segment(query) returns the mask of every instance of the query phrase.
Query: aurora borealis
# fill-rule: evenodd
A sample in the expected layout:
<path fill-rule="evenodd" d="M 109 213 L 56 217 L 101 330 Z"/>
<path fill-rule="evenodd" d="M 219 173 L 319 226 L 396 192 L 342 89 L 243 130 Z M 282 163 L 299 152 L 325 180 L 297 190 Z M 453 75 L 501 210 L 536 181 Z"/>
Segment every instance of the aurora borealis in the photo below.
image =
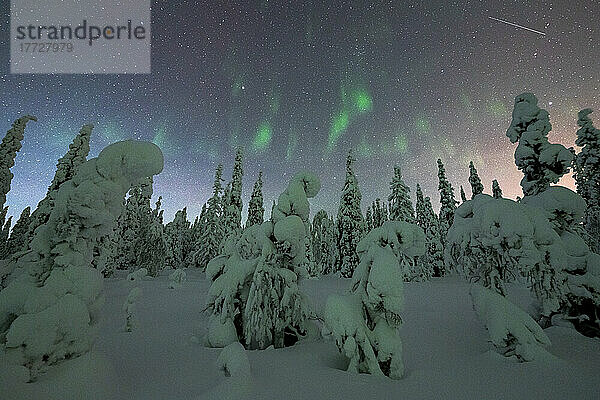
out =
<path fill-rule="evenodd" d="M 590 116 L 600 125 L 600 10 L 594 2 L 498 1 L 401 1 L 364 2 L 264 1 L 255 2 L 155 1 L 152 16 L 152 75 L 9 75 L 8 70 L 8 2 L 1 2 L 0 82 L 1 130 L 8 130 L 12 121 L 22 114 L 35 114 L 39 121 L 28 126 L 23 147 L 16 160 L 12 190 L 7 200 L 10 215 L 18 215 L 26 205 L 35 206 L 45 193 L 53 175 L 55 163 L 84 123 L 93 123 L 92 157 L 109 143 L 127 138 L 152 140 L 165 151 L 166 170 L 155 180 L 155 194 L 162 195 L 168 221 L 177 209 L 187 206 L 193 219 L 211 192 L 212 177 L 217 163 L 224 163 L 226 180 L 230 177 L 235 148 L 245 148 L 244 202 L 248 200 L 254 181 L 262 169 L 266 210 L 298 169 L 310 169 L 319 175 L 324 187 L 310 208 L 336 212 L 344 176 L 345 156 L 350 148 L 355 149 L 357 174 L 365 207 L 377 197 L 386 198 L 394 164 L 402 168 L 405 181 L 413 190 L 418 182 L 437 205 L 437 157 L 442 158 L 457 196 L 461 184 L 469 195 L 468 164 L 473 159 L 488 193 L 495 178 L 508 198 L 520 195 L 520 175 L 513 163 L 514 147 L 505 135 L 510 122 L 514 96 L 528 90 L 540 98 L 540 107 L 548 109 L 553 127 L 549 140 L 572 146 L 575 138 L 577 111 L 587 107 L 598 110 Z M 490 15 L 546 32 L 543 36 L 489 20 Z"/>

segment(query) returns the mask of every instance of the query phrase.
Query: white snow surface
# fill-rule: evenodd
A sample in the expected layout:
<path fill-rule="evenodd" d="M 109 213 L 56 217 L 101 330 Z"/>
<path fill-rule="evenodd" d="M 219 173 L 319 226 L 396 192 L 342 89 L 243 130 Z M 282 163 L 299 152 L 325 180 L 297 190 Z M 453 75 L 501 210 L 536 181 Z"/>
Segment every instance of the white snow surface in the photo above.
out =
<path fill-rule="evenodd" d="M 5 400 L 54 399 L 168 400 L 203 399 L 530 399 L 597 399 L 600 387 L 597 373 L 600 369 L 600 340 L 587 338 L 567 327 L 553 327 L 543 330 L 553 344 L 546 349 L 560 360 L 560 365 L 548 361 L 512 362 L 492 351 L 488 334 L 472 307 L 468 283 L 457 277 L 435 278 L 428 282 L 404 282 L 405 306 L 402 315 L 404 323 L 400 332 L 404 348 L 403 359 L 406 370 L 402 379 L 394 380 L 381 376 L 347 373 L 345 362 L 331 338 L 312 337 L 287 348 L 246 352 L 252 372 L 251 381 L 243 384 L 214 367 L 223 349 L 207 348 L 191 339 L 193 334 L 203 338 L 210 315 L 200 312 L 204 306 L 201 298 L 211 284 L 199 270 L 187 270 L 188 280 L 179 290 L 168 290 L 168 270 L 155 279 L 136 282 L 143 292 L 143 300 L 136 304 L 139 329 L 127 333 L 122 330 L 122 306 L 131 289 L 124 272 L 118 271 L 115 277 L 105 280 L 106 302 L 102 310 L 98 339 L 91 353 L 58 365 L 33 383 L 23 383 L 27 374 L 18 367 L 5 367 L 0 356 L 0 399 Z M 326 299 L 331 294 L 345 294 L 350 280 L 329 276 L 324 278 L 302 281 L 302 287 L 317 313 L 322 316 Z M 508 285 L 509 299 L 522 309 L 528 310 L 532 300 L 529 290 Z"/>

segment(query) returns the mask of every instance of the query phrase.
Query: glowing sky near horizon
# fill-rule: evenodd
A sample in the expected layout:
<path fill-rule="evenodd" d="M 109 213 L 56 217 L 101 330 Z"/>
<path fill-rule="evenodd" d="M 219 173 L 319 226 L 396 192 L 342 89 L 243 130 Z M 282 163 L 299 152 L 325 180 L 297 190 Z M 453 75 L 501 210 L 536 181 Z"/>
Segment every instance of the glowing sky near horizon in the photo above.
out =
<path fill-rule="evenodd" d="M 520 175 L 513 163 L 514 148 L 505 134 L 510 122 L 514 96 L 525 91 L 533 92 L 550 115 L 553 128 L 549 139 L 572 147 L 575 138 L 577 111 L 587 107 L 598 110 L 590 116 L 600 125 L 600 25 L 588 22 L 600 20 L 600 10 L 592 2 L 470 1 L 462 2 L 420 1 L 390 2 L 243 1 L 217 2 L 211 1 L 153 2 L 152 75 L 53 75 L 8 75 L 8 46 L 0 42 L 0 132 L 8 130 L 12 121 L 23 113 L 37 115 L 39 122 L 30 124 L 13 171 L 15 175 L 8 201 L 10 215 L 18 215 L 26 205 L 35 206 L 45 193 L 56 164 L 83 123 L 96 124 L 92 136 L 92 157 L 109 143 L 129 138 L 155 141 L 165 152 L 166 170 L 155 179 L 155 194 L 162 195 L 168 221 L 178 209 L 187 206 L 193 219 L 209 196 L 216 164 L 225 164 L 225 178 L 229 180 L 236 147 L 245 148 L 244 200 L 246 205 L 259 170 L 264 172 L 265 207 L 267 211 L 296 170 L 311 169 L 322 178 L 322 191 L 312 202 L 312 209 L 336 213 L 344 177 L 345 156 L 351 147 L 357 156 L 356 170 L 365 208 L 377 197 L 386 198 L 394 164 L 401 166 L 406 182 L 413 190 L 419 182 L 425 194 L 438 204 L 436 158 L 442 158 L 457 198 L 462 184 L 469 198 L 468 163 L 474 161 L 488 193 L 493 179 L 497 179 L 506 197 L 520 196 Z M 545 36 L 487 19 L 490 14 L 544 32 Z M 0 37 L 8 36 L 8 19 L 0 23 Z M 1 2 L 0 15 L 7 19 L 9 2 Z"/>

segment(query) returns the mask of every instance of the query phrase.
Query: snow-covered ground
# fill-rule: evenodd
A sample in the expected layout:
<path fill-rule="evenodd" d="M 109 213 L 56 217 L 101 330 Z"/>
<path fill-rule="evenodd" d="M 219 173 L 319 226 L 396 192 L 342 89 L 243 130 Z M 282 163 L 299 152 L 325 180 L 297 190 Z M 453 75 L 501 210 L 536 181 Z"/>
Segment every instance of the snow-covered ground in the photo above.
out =
<path fill-rule="evenodd" d="M 214 366 L 222 350 L 203 347 L 202 340 L 209 315 L 201 312 L 209 283 L 199 271 L 187 271 L 187 281 L 178 289 L 169 289 L 168 270 L 161 277 L 128 283 L 123 274 L 105 281 L 106 304 L 94 352 L 55 367 L 35 383 L 22 383 L 20 372 L 0 365 L 0 400 L 23 399 L 126 399 L 130 400 L 207 399 L 481 399 L 600 399 L 600 340 L 587 338 L 569 328 L 553 327 L 545 330 L 552 342 L 549 351 L 557 357 L 556 362 L 515 363 L 492 351 L 485 331 L 472 307 L 468 283 L 452 276 L 423 283 L 405 283 L 406 309 L 402 315 L 404 322 L 401 332 L 404 346 L 405 376 L 400 380 L 344 372 L 345 363 L 331 339 L 320 339 L 317 327 L 313 336 L 289 348 L 247 352 L 252 376 L 227 376 Z M 302 288 L 320 314 L 328 294 L 345 291 L 350 281 L 333 276 L 304 282 Z M 133 332 L 124 331 L 125 317 L 122 307 L 131 289 L 138 285 L 142 290 L 135 309 L 136 326 Z M 527 310 L 528 292 L 512 291 L 518 305 Z"/>

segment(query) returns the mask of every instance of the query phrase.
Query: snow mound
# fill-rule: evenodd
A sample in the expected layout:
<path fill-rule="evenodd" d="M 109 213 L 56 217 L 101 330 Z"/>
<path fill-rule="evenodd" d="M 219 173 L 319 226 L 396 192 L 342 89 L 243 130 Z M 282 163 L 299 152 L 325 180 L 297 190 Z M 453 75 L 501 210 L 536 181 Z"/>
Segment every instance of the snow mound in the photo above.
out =
<path fill-rule="evenodd" d="M 177 269 L 169 275 L 169 288 L 172 289 L 180 288 L 186 280 L 186 276 L 187 276 L 186 272 L 182 269 Z"/>
<path fill-rule="evenodd" d="M 554 357 L 543 348 L 551 345 L 550 340 L 539 325 L 527 314 L 504 297 L 479 285 L 473 285 L 470 291 L 474 308 L 489 333 L 491 342 L 502 355 L 509 357 L 514 356 L 520 361 L 546 360 Z"/>

